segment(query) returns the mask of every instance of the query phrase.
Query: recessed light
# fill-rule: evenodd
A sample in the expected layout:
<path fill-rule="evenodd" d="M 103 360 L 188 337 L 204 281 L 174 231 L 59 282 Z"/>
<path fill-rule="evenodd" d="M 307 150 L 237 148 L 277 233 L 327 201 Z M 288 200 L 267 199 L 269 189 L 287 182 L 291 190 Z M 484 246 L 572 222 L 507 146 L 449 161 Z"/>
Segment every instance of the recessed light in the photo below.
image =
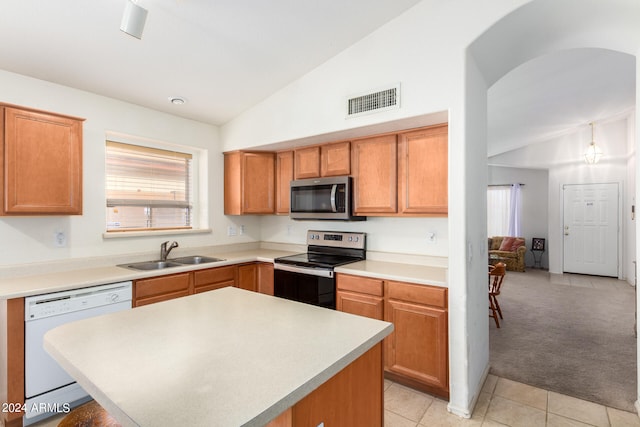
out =
<path fill-rule="evenodd" d="M 169 97 L 169 100 L 172 104 L 177 105 L 182 105 L 186 103 L 187 102 L 185 98 L 177 96 L 172 96 L 174 97 Z"/>

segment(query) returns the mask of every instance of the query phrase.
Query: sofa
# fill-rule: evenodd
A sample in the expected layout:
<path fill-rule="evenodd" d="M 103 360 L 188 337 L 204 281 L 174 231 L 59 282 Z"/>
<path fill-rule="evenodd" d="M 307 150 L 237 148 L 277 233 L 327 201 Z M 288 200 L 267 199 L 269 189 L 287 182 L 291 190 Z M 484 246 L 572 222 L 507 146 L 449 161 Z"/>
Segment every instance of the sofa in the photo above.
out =
<path fill-rule="evenodd" d="M 525 239 L 521 237 L 499 236 L 489 237 L 488 241 L 489 263 L 492 264 L 499 261 L 506 263 L 506 270 L 513 271 L 525 272 L 525 254 L 527 250 L 525 243 Z"/>

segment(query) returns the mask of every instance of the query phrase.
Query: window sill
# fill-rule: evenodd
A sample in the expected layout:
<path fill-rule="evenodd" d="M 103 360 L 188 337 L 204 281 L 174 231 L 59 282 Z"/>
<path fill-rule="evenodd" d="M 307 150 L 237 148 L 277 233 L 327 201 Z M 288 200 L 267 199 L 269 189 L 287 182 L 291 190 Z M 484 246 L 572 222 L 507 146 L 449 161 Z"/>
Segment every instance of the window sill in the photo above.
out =
<path fill-rule="evenodd" d="M 156 236 L 169 235 L 176 235 L 199 234 L 211 233 L 213 231 L 209 228 L 204 229 L 194 229 L 172 230 L 139 231 L 115 232 L 103 232 L 103 239 L 117 239 L 121 238 L 142 237 Z"/>

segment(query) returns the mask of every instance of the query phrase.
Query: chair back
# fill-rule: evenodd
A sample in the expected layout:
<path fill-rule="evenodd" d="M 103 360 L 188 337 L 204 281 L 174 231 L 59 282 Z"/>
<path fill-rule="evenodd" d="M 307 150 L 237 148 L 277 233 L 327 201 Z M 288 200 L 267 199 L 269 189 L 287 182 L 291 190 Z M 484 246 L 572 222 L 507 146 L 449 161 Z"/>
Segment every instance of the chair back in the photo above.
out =
<path fill-rule="evenodd" d="M 501 286 L 506 272 L 506 265 L 503 263 L 497 263 L 494 267 L 489 273 L 489 292 L 494 295 L 499 295 Z"/>

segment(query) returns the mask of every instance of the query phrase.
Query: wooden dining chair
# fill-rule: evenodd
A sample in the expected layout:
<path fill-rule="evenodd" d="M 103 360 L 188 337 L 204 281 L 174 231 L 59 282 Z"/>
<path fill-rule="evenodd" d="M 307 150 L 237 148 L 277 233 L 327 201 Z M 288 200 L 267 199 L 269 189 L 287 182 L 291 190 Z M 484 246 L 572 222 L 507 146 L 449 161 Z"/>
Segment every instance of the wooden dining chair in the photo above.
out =
<path fill-rule="evenodd" d="M 490 311 L 489 316 L 494 318 L 497 328 L 500 328 L 499 318 L 503 320 L 503 317 L 499 303 L 497 298 L 500 294 L 500 290 L 506 273 L 506 265 L 503 263 L 497 263 L 494 268 L 489 270 L 489 309 Z"/>

